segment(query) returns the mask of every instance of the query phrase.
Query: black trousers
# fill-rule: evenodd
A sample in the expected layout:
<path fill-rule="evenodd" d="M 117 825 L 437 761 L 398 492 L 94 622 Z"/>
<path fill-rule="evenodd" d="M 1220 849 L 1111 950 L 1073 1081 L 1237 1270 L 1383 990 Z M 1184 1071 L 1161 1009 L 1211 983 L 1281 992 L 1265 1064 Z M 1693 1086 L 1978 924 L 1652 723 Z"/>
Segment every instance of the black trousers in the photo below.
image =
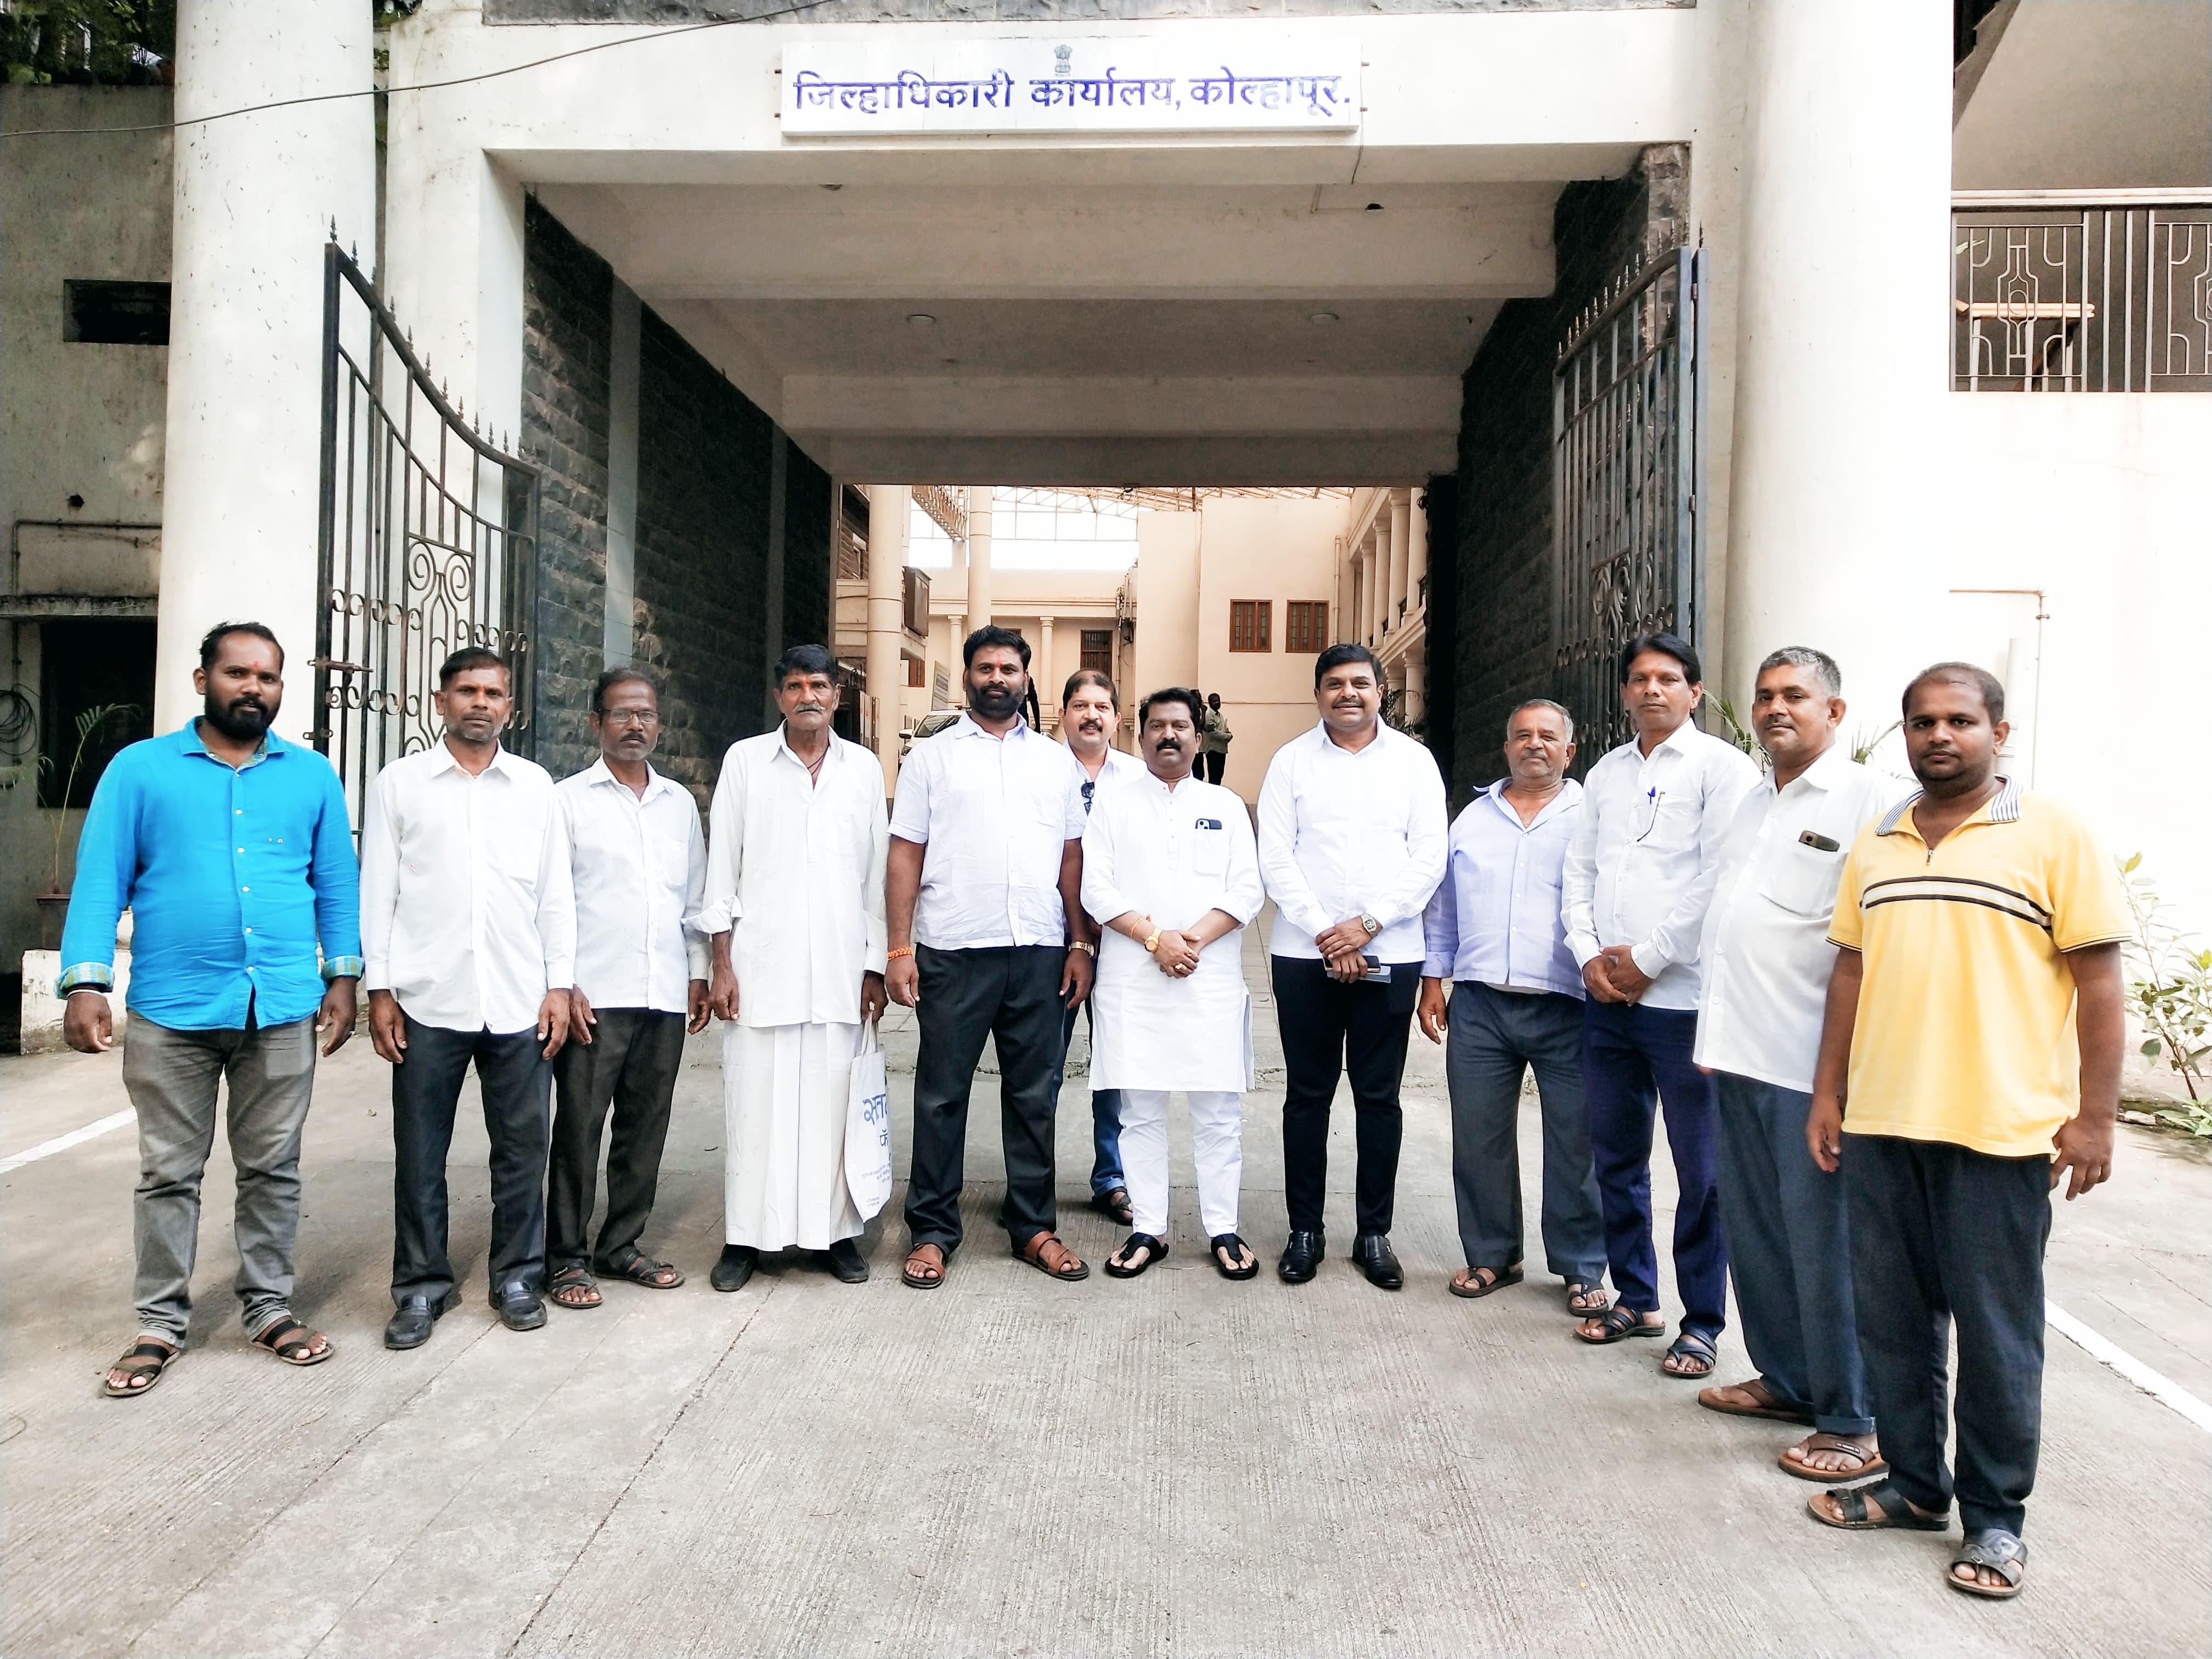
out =
<path fill-rule="evenodd" d="M 421 1292 L 436 1301 L 454 1288 L 455 1278 L 449 1257 L 447 1164 L 461 1086 L 471 1061 L 476 1067 L 490 1149 L 489 1173 L 493 1210 L 489 1261 L 491 1288 L 518 1279 L 538 1288 L 544 1282 L 545 1224 L 544 1190 L 550 1073 L 534 1030 L 509 1034 L 456 1031 L 410 1019 L 404 1062 L 392 1068 L 395 1229 L 392 1298 Z"/>
<path fill-rule="evenodd" d="M 985 1038 L 994 1037 L 1000 1069 L 1001 1129 L 1007 1178 L 1000 1222 L 1017 1245 L 1055 1226 L 1054 1133 L 1058 1074 L 1064 1056 L 1060 989 L 1066 954 L 1060 945 L 942 951 L 916 947 L 921 995 L 913 1118 L 913 1148 L 905 1218 L 914 1244 L 935 1243 L 950 1252 L 963 1238 L 959 1208 L 970 1091 Z"/>
<path fill-rule="evenodd" d="M 580 1043 L 574 1034 L 553 1062 L 556 1097 L 547 1182 L 547 1265 L 550 1273 L 587 1264 L 587 1235 L 594 1204 L 601 1140 L 611 1111 L 612 1128 L 607 1154 L 607 1212 L 588 1260 L 599 1271 L 613 1272 L 635 1249 L 653 1210 L 676 1081 L 683 1061 L 685 1016 L 646 1008 L 598 1009 L 591 1043 Z"/>
<path fill-rule="evenodd" d="M 1284 1133 L 1285 1194 L 1289 1227 L 1293 1231 L 1322 1231 L 1326 1188 L 1329 1115 L 1340 1076 L 1349 1073 L 1357 1117 L 1356 1219 L 1360 1234 L 1387 1234 L 1392 1225 L 1395 1176 L 1403 1133 L 1400 1091 L 1413 1013 L 1418 1000 L 1420 963 L 1394 964 L 1389 982 L 1345 984 L 1332 979 L 1321 959 L 1271 957 L 1271 972 L 1286 1068 Z"/>
<path fill-rule="evenodd" d="M 1220 784 L 1225 769 L 1226 749 L 1218 750 L 1202 751 L 1199 758 L 1200 774 L 1203 781 Z"/>
<path fill-rule="evenodd" d="M 2044 1254 L 2051 1226 L 2049 1157 L 1997 1158 L 1949 1143 L 1848 1133 L 1843 1139 L 1842 1174 L 1847 1189 L 1854 1307 L 1867 1383 L 1891 1479 L 1909 1500 L 1928 1510 L 1948 1510 L 1954 1492 L 1966 1532 L 1996 1527 L 2020 1534 L 2038 1462 L 2045 1340 Z M 1955 1329 L 1960 1369 L 1955 1401 L 1948 1400 L 1948 1337 Z M 1947 1418 L 1956 1422 L 1955 1479 L 1945 1459 Z"/>

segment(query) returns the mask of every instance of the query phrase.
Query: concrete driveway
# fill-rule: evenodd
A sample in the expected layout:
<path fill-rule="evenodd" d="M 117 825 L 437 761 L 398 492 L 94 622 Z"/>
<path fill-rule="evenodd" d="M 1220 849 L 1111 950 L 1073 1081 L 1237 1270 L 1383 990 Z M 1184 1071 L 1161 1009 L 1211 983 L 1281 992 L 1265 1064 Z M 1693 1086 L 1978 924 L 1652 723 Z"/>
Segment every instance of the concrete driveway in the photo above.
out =
<path fill-rule="evenodd" d="M 1821 1529 L 1773 1460 L 1786 1432 L 1699 1411 L 1647 1343 L 1597 1351 L 1577 1345 L 1548 1277 L 1474 1303 L 1445 1294 L 1455 1255 L 1441 1060 L 1416 1038 L 1396 1241 L 1412 1279 L 1402 1294 L 1377 1292 L 1348 1267 L 1349 1103 L 1333 1140 L 1332 1259 L 1310 1285 L 1280 1285 L 1279 1058 L 1253 940 L 1263 1087 L 1249 1100 L 1244 1227 L 1272 1270 L 1241 1285 L 1211 1271 L 1188 1187 L 1177 1189 L 1173 1257 L 1139 1281 L 1054 1285 L 1009 1257 L 990 1224 L 1000 1173 L 992 1077 L 979 1079 L 969 1156 L 969 1239 L 944 1290 L 918 1296 L 896 1282 L 902 1229 L 870 1229 L 873 1281 L 851 1288 L 793 1259 L 725 1297 L 705 1282 L 720 1240 L 719 1075 L 712 1036 L 692 1045 L 649 1243 L 692 1275 L 675 1293 L 611 1285 L 605 1306 L 518 1336 L 497 1326 L 481 1284 L 488 1212 L 481 1124 L 464 1127 L 453 1158 L 454 1255 L 475 1274 L 469 1301 L 416 1352 L 384 1351 L 391 1173 L 386 1069 L 361 1038 L 324 1069 L 307 1139 L 299 1306 L 341 1349 L 325 1367 L 291 1370 L 246 1346 L 235 1322 L 228 1158 L 210 1168 L 192 1352 L 147 1400 L 102 1401 L 97 1376 L 127 1342 L 135 1136 L 125 1125 L 6 1173 L 0 1251 L 4 1267 L 5 1651 L 22 1655 L 972 1655 L 2203 1654 L 2212 1650 L 2205 1523 L 2212 1436 L 2053 1333 L 2028 1593 L 2008 1605 L 1968 1600 L 1940 1583 L 1948 1540 Z M 2115 1182 L 2057 1215 L 2050 1292 L 2070 1314 L 2199 1399 L 2212 1398 L 2205 1162 L 2172 1139 L 2126 1130 Z M 14 1156 L 125 1109 L 117 1057 L 0 1060 L 0 1156 Z M 1095 1266 L 1117 1234 L 1084 1206 L 1089 1118 L 1077 1078 L 1060 1118 L 1064 1232 Z M 908 1076 L 892 1079 L 902 1161 Z M 1723 1374 L 1745 1372 L 1731 1336 Z"/>

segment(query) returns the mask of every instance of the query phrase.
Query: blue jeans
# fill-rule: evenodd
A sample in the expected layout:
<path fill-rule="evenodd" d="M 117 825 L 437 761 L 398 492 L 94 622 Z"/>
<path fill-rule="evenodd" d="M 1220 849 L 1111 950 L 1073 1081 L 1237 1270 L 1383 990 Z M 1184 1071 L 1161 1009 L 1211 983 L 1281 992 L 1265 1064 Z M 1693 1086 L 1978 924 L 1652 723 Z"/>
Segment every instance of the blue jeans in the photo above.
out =
<path fill-rule="evenodd" d="M 1115 1189 L 1127 1188 L 1119 1149 L 1121 1126 L 1121 1091 L 1091 1090 L 1094 1157 L 1091 1182 L 1093 1195 L 1101 1198 Z M 1053 1087 L 1055 1102 L 1063 1079 L 1066 1054 L 1072 1037 L 1079 1009 L 1084 1013 L 1095 1045 L 1095 1022 L 1091 1016 L 1091 1005 L 1088 1000 L 1064 1012 L 1060 1066 L 1054 1070 Z"/>
<path fill-rule="evenodd" d="M 1583 1057 L 1594 1165 L 1601 1195 L 1608 1258 L 1620 1305 L 1644 1314 L 1659 1310 L 1650 1190 L 1650 1164 L 1656 1113 L 1663 1108 L 1679 1192 L 1672 1246 L 1678 1291 L 1685 1305 L 1681 1328 L 1712 1340 L 1724 1328 L 1728 1255 L 1719 1207 L 1716 1167 L 1716 1093 L 1712 1080 L 1692 1062 L 1697 1013 L 1592 1000 L 1584 1005 Z"/>
<path fill-rule="evenodd" d="M 1842 1176 L 1824 1173 L 1813 1160 L 1804 1136 L 1810 1094 L 1718 1071 L 1719 1191 L 1744 1339 L 1752 1360 L 1774 1395 L 1811 1413 L 1818 1431 L 1863 1436 L 1875 1428 L 1859 1347 L 1851 1281 L 1847 1194 Z"/>

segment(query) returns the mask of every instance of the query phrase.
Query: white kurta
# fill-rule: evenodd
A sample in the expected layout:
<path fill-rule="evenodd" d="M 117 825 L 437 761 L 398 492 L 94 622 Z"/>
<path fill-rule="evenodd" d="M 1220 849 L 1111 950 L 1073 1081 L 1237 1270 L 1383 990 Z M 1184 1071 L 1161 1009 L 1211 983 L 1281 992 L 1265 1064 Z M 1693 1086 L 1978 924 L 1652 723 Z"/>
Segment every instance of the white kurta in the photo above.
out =
<path fill-rule="evenodd" d="M 859 1042 L 862 974 L 885 969 L 884 884 L 888 833 L 880 767 L 872 753 L 833 738 L 818 783 L 785 744 L 781 729 L 731 746 L 712 803 L 705 901 L 693 924 L 706 936 L 728 930 L 738 995 L 738 1019 L 724 1026 L 726 1242 L 770 1251 L 790 1247 L 820 1249 L 863 1231 L 845 1180 L 843 1151 L 850 1069 Z"/>
<path fill-rule="evenodd" d="M 1241 961 L 1241 927 L 1256 914 L 1263 899 L 1253 830 L 1243 799 L 1224 787 L 1190 778 L 1170 788 L 1148 774 L 1097 793 L 1084 838 L 1083 902 L 1101 924 L 1133 909 L 1164 927 L 1185 930 L 1217 908 L 1237 919 L 1241 927 L 1204 947 L 1194 974 L 1178 980 L 1162 973 L 1140 943 L 1109 928 L 1103 936 L 1093 1002 L 1092 1088 L 1241 1092 L 1253 1087 L 1249 999 Z"/>

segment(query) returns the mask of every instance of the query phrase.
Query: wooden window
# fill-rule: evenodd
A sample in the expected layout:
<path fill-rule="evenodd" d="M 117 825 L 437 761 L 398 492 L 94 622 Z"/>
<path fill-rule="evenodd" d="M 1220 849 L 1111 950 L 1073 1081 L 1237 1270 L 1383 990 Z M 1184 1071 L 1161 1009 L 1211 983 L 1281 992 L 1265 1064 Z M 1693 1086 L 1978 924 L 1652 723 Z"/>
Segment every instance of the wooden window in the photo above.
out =
<path fill-rule="evenodd" d="M 1237 600 L 1231 602 L 1231 652 L 1267 652 L 1272 650 L 1272 600 Z"/>
<path fill-rule="evenodd" d="M 919 689 L 927 684 L 925 664 L 919 658 L 908 657 L 904 659 L 907 672 L 906 684 L 909 688 Z"/>
<path fill-rule="evenodd" d="M 1080 670 L 1112 675 L 1112 629 L 1084 629 L 1080 635 Z"/>
<path fill-rule="evenodd" d="M 1326 647 L 1329 604 L 1325 601 L 1288 601 L 1286 605 L 1285 626 L 1285 650 L 1297 653 L 1317 653 Z"/>

